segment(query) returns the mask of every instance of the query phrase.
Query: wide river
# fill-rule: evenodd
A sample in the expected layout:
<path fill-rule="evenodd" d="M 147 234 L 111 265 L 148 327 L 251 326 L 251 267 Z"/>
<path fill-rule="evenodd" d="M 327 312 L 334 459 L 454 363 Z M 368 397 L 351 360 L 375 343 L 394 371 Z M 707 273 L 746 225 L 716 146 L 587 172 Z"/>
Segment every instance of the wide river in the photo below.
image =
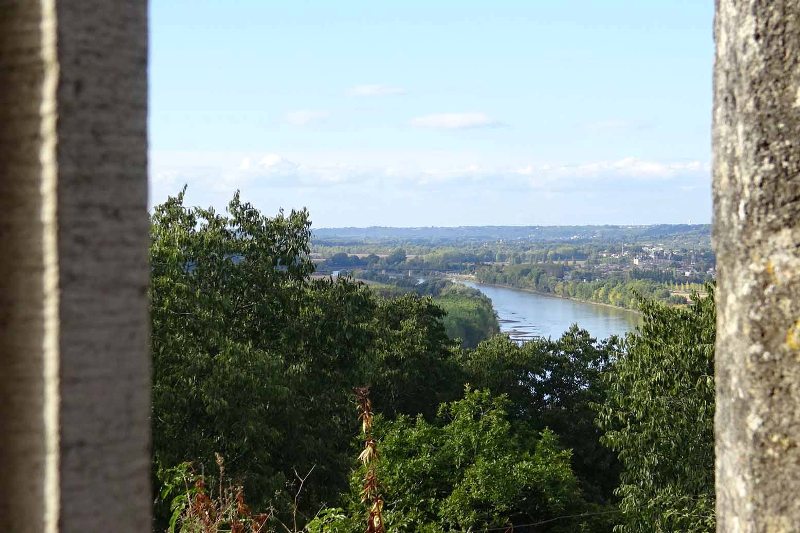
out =
<path fill-rule="evenodd" d="M 626 310 L 561 298 L 548 296 L 521 290 L 469 282 L 462 282 L 466 285 L 478 289 L 491 299 L 500 323 L 501 331 L 508 333 L 513 340 L 522 341 L 535 337 L 548 337 L 557 338 L 573 324 L 577 324 L 598 339 L 606 338 L 613 334 L 621 335 L 634 329 L 638 322 L 638 314 Z"/>

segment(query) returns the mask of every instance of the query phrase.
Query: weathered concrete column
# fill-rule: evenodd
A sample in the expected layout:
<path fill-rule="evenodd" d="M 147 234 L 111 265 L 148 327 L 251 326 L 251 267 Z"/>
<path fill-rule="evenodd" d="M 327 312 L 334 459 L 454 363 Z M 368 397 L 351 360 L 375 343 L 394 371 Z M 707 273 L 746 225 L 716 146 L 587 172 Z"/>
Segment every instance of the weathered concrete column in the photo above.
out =
<path fill-rule="evenodd" d="M 800 0 L 718 0 L 715 27 L 716 47 L 714 121 L 714 239 L 718 262 L 716 374 L 716 469 L 718 530 L 722 532 L 797 531 L 800 526 Z"/>
<path fill-rule="evenodd" d="M 0 531 L 148 531 L 150 527 L 149 454 L 149 381 L 147 268 L 147 0 L 0 0 Z"/>

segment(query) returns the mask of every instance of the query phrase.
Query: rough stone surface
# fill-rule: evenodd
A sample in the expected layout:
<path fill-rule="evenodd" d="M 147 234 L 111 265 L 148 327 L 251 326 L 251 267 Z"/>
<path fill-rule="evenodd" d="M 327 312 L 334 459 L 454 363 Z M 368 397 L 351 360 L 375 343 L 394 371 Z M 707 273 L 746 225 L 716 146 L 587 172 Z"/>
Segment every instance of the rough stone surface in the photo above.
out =
<path fill-rule="evenodd" d="M 718 262 L 716 374 L 717 393 L 716 424 L 716 471 L 718 531 L 725 532 L 797 532 L 800 519 L 800 0 L 718 0 L 715 29 L 717 51 L 714 80 L 714 241 Z"/>
<path fill-rule="evenodd" d="M 137 0 L 0 0 L 0 355 L 4 367 L 0 373 L 0 531 L 150 531 L 149 382 L 147 268 L 147 1 Z"/>
<path fill-rule="evenodd" d="M 0 364 L 0 531 L 54 531 L 57 520 L 57 416 L 57 267 L 55 259 L 55 176 L 52 171 L 55 151 L 55 73 L 54 12 L 44 2 L 0 0 Z"/>
<path fill-rule="evenodd" d="M 60 482 L 61 486 L 60 523 L 63 531 L 145 531 L 150 529 L 150 455 L 149 451 L 150 371 L 148 351 L 147 252 L 149 225 L 147 206 L 147 3 L 143 0 L 61 0 L 56 2 L 58 26 L 58 185 L 57 194 L 60 303 Z"/>

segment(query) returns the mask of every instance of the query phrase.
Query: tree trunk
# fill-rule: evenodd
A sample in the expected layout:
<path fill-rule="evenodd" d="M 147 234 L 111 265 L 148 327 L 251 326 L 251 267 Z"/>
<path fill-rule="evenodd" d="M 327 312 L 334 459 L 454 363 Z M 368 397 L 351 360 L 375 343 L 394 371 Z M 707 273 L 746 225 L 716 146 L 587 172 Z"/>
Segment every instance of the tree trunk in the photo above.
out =
<path fill-rule="evenodd" d="M 800 0 L 718 0 L 715 25 L 716 61 L 714 76 L 714 242 L 718 263 L 716 373 L 716 479 L 718 532 L 797 531 L 800 526 L 800 149 Z"/>

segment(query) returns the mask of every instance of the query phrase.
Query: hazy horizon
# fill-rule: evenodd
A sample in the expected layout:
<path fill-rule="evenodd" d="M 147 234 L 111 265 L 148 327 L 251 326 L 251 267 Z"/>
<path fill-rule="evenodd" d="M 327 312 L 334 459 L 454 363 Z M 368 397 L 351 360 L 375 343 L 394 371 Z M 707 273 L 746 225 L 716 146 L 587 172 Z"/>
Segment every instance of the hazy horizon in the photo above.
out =
<path fill-rule="evenodd" d="M 464 225 L 432 225 L 398 226 L 375 225 L 369 226 L 316 226 L 312 229 L 319 230 L 364 229 L 448 229 L 471 228 L 525 228 L 529 227 L 546 228 L 553 228 L 560 227 L 564 228 L 575 227 L 615 227 L 630 228 L 643 227 L 666 226 L 687 226 L 700 227 L 704 226 L 711 227 L 711 223 L 655 223 L 653 224 L 494 224 L 478 225 L 474 224 Z"/>

